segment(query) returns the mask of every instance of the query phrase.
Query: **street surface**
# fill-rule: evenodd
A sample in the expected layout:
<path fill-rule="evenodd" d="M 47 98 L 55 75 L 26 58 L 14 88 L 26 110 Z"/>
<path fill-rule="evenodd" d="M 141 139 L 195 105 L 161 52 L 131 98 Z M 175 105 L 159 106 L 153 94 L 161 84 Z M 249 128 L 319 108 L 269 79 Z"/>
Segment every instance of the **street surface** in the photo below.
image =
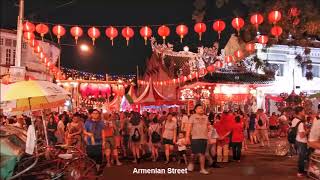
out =
<path fill-rule="evenodd" d="M 236 162 L 220 163 L 223 168 L 215 169 L 211 168 L 209 169 L 210 175 L 203 175 L 198 172 L 199 166 L 197 165 L 194 167 L 196 168 L 194 172 L 189 172 L 186 174 L 155 174 L 134 174 L 133 172 L 135 168 L 139 169 L 154 168 L 163 169 L 172 168 L 183 169 L 187 167 L 184 165 L 178 165 L 177 162 L 172 162 L 168 165 L 164 165 L 164 161 L 160 161 L 156 163 L 144 161 L 140 164 L 132 164 L 130 161 L 122 163 L 125 165 L 119 167 L 113 166 L 109 168 L 105 168 L 102 179 L 117 180 L 124 180 L 128 179 L 133 180 L 137 179 L 140 180 L 176 180 L 192 180 L 194 179 L 209 180 L 215 179 L 226 180 L 292 180 L 297 179 L 296 174 L 296 165 L 297 157 L 280 157 L 275 155 L 274 150 L 277 139 L 272 139 L 271 148 L 263 147 L 259 147 L 259 145 L 249 145 L 249 149 L 244 152 L 240 163 Z M 304 179 L 303 177 L 298 179 Z"/>

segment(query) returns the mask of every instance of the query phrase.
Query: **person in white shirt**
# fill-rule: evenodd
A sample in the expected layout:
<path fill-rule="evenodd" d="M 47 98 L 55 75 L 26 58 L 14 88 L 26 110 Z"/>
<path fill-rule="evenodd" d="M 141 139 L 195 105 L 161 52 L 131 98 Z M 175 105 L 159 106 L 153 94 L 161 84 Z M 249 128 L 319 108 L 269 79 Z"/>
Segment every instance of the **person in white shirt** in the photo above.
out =
<path fill-rule="evenodd" d="M 314 154 L 319 154 L 320 156 L 320 118 L 316 120 L 315 120 L 311 128 L 309 136 L 308 143 L 309 147 L 314 148 L 315 150 Z"/>
<path fill-rule="evenodd" d="M 187 128 L 187 126 L 189 123 L 189 119 L 187 115 L 185 110 L 181 110 L 182 115 L 181 126 L 181 132 L 186 132 Z"/>
<path fill-rule="evenodd" d="M 186 140 L 183 133 L 181 132 L 180 131 L 178 138 L 178 140 L 176 144 L 178 145 L 178 151 L 179 159 L 178 164 L 182 163 L 181 162 L 181 158 L 183 158 L 186 165 L 187 165 L 186 147 Z"/>
<path fill-rule="evenodd" d="M 298 177 L 302 177 L 306 174 L 304 169 L 305 167 L 305 161 L 307 158 L 307 138 L 308 130 L 306 130 L 304 126 L 305 120 L 305 112 L 303 107 L 300 106 L 295 108 L 295 117 L 292 121 L 292 127 L 297 127 L 296 145 L 298 153 L 298 171 L 297 175 Z"/>

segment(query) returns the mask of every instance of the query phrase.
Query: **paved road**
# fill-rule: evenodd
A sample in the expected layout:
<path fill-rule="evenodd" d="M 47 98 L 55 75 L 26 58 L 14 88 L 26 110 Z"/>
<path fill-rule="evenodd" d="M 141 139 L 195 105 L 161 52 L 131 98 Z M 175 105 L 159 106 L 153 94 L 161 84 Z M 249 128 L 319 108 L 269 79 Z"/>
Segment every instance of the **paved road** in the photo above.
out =
<path fill-rule="evenodd" d="M 197 169 L 193 172 L 189 172 L 181 175 L 165 174 L 149 175 L 151 174 L 133 174 L 134 168 L 161 168 L 165 169 L 170 168 L 177 168 L 182 169 L 187 167 L 184 165 L 178 165 L 177 163 L 173 162 L 165 166 L 162 161 L 156 163 L 148 162 L 143 162 L 137 165 L 130 162 L 125 162 L 123 166 L 118 167 L 114 166 L 104 169 L 103 177 L 100 179 L 117 180 L 132 180 L 136 179 L 141 180 L 172 180 L 170 179 L 189 180 L 198 179 L 205 180 L 207 179 L 234 180 L 292 180 L 296 179 L 296 157 L 291 158 L 285 157 L 279 157 L 274 154 L 274 148 L 277 141 L 273 138 L 271 148 L 266 147 L 262 148 L 257 145 L 249 145 L 249 149 L 244 154 L 240 163 L 234 162 L 220 164 L 224 167 L 220 169 L 209 169 L 210 173 L 209 175 L 203 175 L 198 172 Z"/>

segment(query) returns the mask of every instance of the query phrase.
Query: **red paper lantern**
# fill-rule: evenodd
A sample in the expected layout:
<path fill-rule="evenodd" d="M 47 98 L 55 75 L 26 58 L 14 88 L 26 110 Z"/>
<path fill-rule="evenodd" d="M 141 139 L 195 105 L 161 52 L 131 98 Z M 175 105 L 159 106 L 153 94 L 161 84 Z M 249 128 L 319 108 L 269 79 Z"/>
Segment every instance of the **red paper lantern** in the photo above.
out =
<path fill-rule="evenodd" d="M 217 61 L 214 63 L 215 67 L 220 68 L 224 67 L 223 66 L 223 63 L 221 61 Z"/>
<path fill-rule="evenodd" d="M 34 51 L 35 53 L 39 53 L 42 52 L 42 48 L 38 45 L 34 47 Z"/>
<path fill-rule="evenodd" d="M 281 15 L 280 11 L 273 11 L 269 13 L 268 18 L 270 23 L 275 24 L 279 21 L 281 20 Z"/>
<path fill-rule="evenodd" d="M 65 36 L 66 31 L 64 27 L 60 25 L 57 25 L 53 27 L 53 33 L 57 36 L 58 42 L 59 43 L 60 43 L 60 39 L 64 34 Z"/>
<path fill-rule="evenodd" d="M 44 57 L 42 61 L 43 63 L 47 63 L 48 62 L 48 58 L 46 57 Z"/>
<path fill-rule="evenodd" d="M 188 27 L 185 25 L 178 25 L 176 28 L 176 32 L 180 37 L 180 41 L 182 44 L 182 40 L 184 36 L 188 33 Z"/>
<path fill-rule="evenodd" d="M 234 56 L 239 59 L 241 59 L 243 56 L 243 52 L 240 50 L 238 50 L 234 52 Z"/>
<path fill-rule="evenodd" d="M 248 43 L 247 42 L 246 47 L 247 52 L 251 53 L 255 51 L 255 45 L 252 43 Z"/>
<path fill-rule="evenodd" d="M 277 38 L 278 40 L 278 38 L 282 33 L 283 31 L 281 27 L 279 26 L 274 26 L 273 28 L 272 26 L 271 33 L 271 34 Z"/>
<path fill-rule="evenodd" d="M 37 26 L 36 24 L 36 29 L 37 33 L 39 33 L 42 38 L 42 42 L 43 41 L 44 35 L 48 33 L 49 31 L 49 27 L 47 25 L 43 24 L 38 24 Z"/>
<path fill-rule="evenodd" d="M 234 29 L 235 28 L 238 32 L 238 36 L 240 33 L 241 28 L 243 28 L 244 24 L 244 20 L 242 18 L 238 17 L 236 19 L 235 17 L 232 21 L 232 25 Z"/>
<path fill-rule="evenodd" d="M 34 24 L 27 21 L 23 24 L 23 31 L 28 32 L 34 32 L 35 30 L 35 25 Z"/>
<path fill-rule="evenodd" d="M 24 32 L 23 37 L 24 35 L 24 39 L 28 41 L 29 43 L 30 41 L 31 40 L 35 38 L 35 36 L 33 32 Z"/>
<path fill-rule="evenodd" d="M 288 14 L 293 17 L 296 17 L 300 15 L 300 10 L 296 7 L 291 7 Z"/>
<path fill-rule="evenodd" d="M 130 37 L 131 39 L 134 35 L 134 30 L 131 28 L 127 26 L 128 27 L 123 28 L 122 31 L 122 36 L 125 37 L 125 38 L 127 42 L 127 47 L 129 44 Z"/>
<path fill-rule="evenodd" d="M 293 25 L 297 26 L 300 22 L 300 19 L 299 18 L 295 18 L 293 21 Z"/>
<path fill-rule="evenodd" d="M 268 41 L 268 37 L 265 35 L 260 35 L 258 39 L 258 42 L 262 44 L 266 44 Z"/>
<path fill-rule="evenodd" d="M 151 37 L 152 33 L 152 31 L 150 27 L 146 26 L 145 26 L 141 28 L 140 31 L 140 35 L 144 38 L 145 44 L 146 46 L 147 44 L 147 39 Z"/>
<path fill-rule="evenodd" d="M 225 56 L 225 62 L 228 64 L 232 62 L 233 61 L 233 57 L 231 56 Z"/>
<path fill-rule="evenodd" d="M 214 31 L 218 32 L 218 37 L 220 40 L 220 35 L 223 30 L 224 30 L 226 26 L 225 22 L 221 20 L 218 20 L 213 23 L 213 27 Z"/>
<path fill-rule="evenodd" d="M 250 19 L 251 24 L 252 24 L 256 27 L 256 31 L 258 31 L 258 26 L 263 23 L 264 19 L 262 15 L 257 13 L 257 14 L 252 15 Z"/>
<path fill-rule="evenodd" d="M 95 40 L 100 36 L 100 32 L 98 28 L 92 27 L 88 29 L 88 34 L 91 39 L 92 39 L 93 45 L 95 45 Z"/>
<path fill-rule="evenodd" d="M 161 36 L 163 39 L 163 43 L 165 43 L 165 40 L 168 35 L 169 37 L 170 31 L 169 27 L 168 27 L 164 25 L 163 25 L 158 28 L 158 32 L 159 36 Z"/>
<path fill-rule="evenodd" d="M 215 66 L 213 65 L 211 65 L 207 67 L 207 71 L 211 73 L 213 73 L 215 70 Z"/>
<path fill-rule="evenodd" d="M 202 34 L 203 33 L 206 31 L 206 24 L 204 23 L 199 22 L 201 23 L 196 23 L 194 27 L 194 31 L 198 33 L 199 35 L 199 39 L 201 42 Z"/>
<path fill-rule="evenodd" d="M 118 35 L 118 30 L 112 26 L 111 26 L 107 28 L 105 32 L 106 36 L 111 40 L 112 47 L 113 46 L 113 42 L 114 38 L 116 38 Z"/>
<path fill-rule="evenodd" d="M 42 59 L 45 57 L 45 54 L 42 52 L 39 53 L 39 58 Z"/>
<path fill-rule="evenodd" d="M 71 35 L 75 38 L 76 45 L 77 44 L 78 38 L 82 36 L 83 35 L 83 31 L 81 27 L 77 26 L 75 26 L 71 28 L 70 31 Z"/>
<path fill-rule="evenodd" d="M 30 46 L 33 47 L 37 46 L 39 44 L 37 40 L 35 39 L 31 39 L 29 43 Z"/>

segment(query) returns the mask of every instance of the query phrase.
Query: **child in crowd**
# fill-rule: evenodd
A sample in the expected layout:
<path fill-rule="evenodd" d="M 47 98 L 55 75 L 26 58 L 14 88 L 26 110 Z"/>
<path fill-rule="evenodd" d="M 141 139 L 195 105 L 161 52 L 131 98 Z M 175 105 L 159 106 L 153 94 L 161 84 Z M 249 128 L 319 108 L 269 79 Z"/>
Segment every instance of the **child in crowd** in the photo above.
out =
<path fill-rule="evenodd" d="M 186 150 L 186 141 L 183 133 L 179 133 L 178 140 L 176 144 L 178 145 L 178 150 L 179 158 L 178 162 L 180 165 L 181 161 L 182 156 L 186 165 L 189 163 L 187 163 Z"/>

